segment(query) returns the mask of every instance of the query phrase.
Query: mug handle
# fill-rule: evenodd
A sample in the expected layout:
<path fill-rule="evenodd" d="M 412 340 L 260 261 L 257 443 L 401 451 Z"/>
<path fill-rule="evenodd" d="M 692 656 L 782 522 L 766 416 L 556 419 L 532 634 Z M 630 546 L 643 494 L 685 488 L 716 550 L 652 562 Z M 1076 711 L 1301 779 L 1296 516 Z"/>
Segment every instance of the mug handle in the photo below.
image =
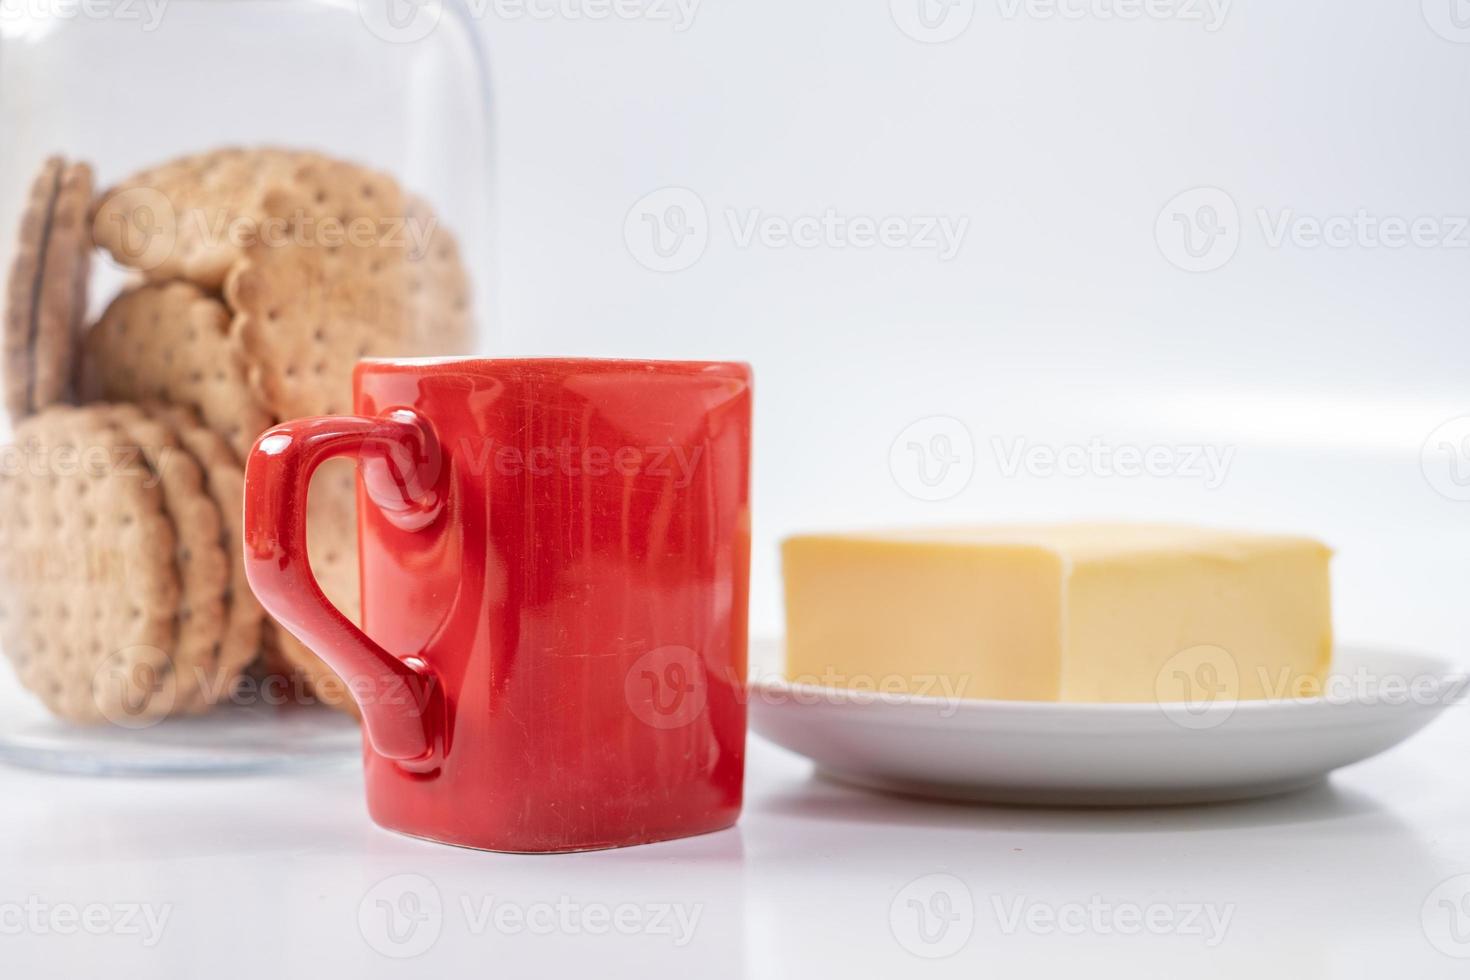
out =
<path fill-rule="evenodd" d="M 244 555 L 248 582 L 266 610 L 348 682 L 346 687 L 360 706 L 369 743 L 379 755 L 417 769 L 438 765 L 445 731 L 442 694 L 436 674 L 417 657 L 398 659 L 370 638 L 328 600 L 311 572 L 307 555 L 307 500 L 312 474 L 328 458 L 356 456 L 369 499 L 396 526 L 413 532 L 430 526 L 442 510 L 442 494 L 425 474 L 439 468 L 440 449 L 432 428 L 416 414 L 402 409 L 377 418 L 338 416 L 307 418 L 281 424 L 260 435 L 248 457 L 245 474 Z"/>

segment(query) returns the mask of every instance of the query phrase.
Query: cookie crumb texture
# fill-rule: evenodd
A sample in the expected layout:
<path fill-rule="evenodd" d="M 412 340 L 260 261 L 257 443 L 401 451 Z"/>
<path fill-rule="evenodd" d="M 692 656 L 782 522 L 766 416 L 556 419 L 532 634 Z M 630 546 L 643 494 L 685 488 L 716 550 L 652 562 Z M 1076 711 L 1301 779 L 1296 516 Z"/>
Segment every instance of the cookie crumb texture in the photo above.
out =
<path fill-rule="evenodd" d="M 256 437 L 273 423 L 273 419 L 255 399 L 229 337 L 231 314 L 222 301 L 194 284 L 180 281 L 161 284 L 145 284 L 125 291 L 114 300 L 86 336 L 81 386 L 85 400 L 136 401 L 151 400 L 195 410 L 206 424 L 227 441 L 237 458 L 243 461 Z"/>
<path fill-rule="evenodd" d="M 242 550 L 243 462 L 257 436 L 275 422 L 311 415 L 351 412 L 351 369 L 362 356 L 460 355 L 473 349 L 470 285 L 454 238 L 429 207 L 384 173 L 311 151 L 266 147 L 219 149 L 177 158 L 127 177 L 93 199 L 92 167 L 52 157 L 33 183 L 5 293 L 4 356 L 6 406 L 16 422 L 13 460 L 0 476 L 0 640 L 22 683 L 62 719 L 137 727 L 170 715 L 205 713 L 228 698 L 241 673 L 286 672 L 316 700 L 356 713 L 345 685 L 321 660 L 269 620 L 245 582 Z M 309 555 L 325 592 L 353 621 L 360 621 L 353 466 L 345 461 L 326 466 L 314 481 L 308 516 Z M 135 274 L 94 325 L 82 327 L 93 247 Z"/>
<path fill-rule="evenodd" d="M 280 243 L 255 242 L 228 275 L 224 296 L 236 315 L 232 330 L 257 396 L 279 419 L 350 412 L 352 368 L 363 357 L 464 353 L 470 345 L 469 285 L 456 242 L 425 203 L 406 195 L 390 178 L 337 162 L 312 159 L 297 170 L 293 182 L 267 196 L 264 211 L 287 229 Z"/>
<path fill-rule="evenodd" d="M 4 331 L 4 376 L 6 408 L 14 421 L 50 406 L 72 401 L 76 350 L 87 303 L 87 281 L 90 269 L 91 243 L 86 221 L 93 188 L 91 167 L 84 163 L 68 163 L 58 156 L 47 159 L 31 186 L 18 231 L 15 256 L 7 277 Z"/>
<path fill-rule="evenodd" d="M 225 618 L 218 644 L 206 660 L 198 692 L 186 709 L 195 714 L 208 709 L 228 697 L 236 680 L 260 654 L 264 611 L 247 582 L 244 561 L 243 526 L 243 470 L 227 442 L 186 409 L 155 404 L 148 407 L 151 414 L 167 423 L 183 447 L 200 466 L 206 488 L 220 512 L 220 542 L 228 561 L 229 575 L 224 594 Z"/>
<path fill-rule="evenodd" d="M 84 409 L 57 407 L 21 422 L 16 431 L 16 465 L 0 470 L 0 475 L 0 608 L 0 640 L 22 683 L 60 717 L 83 723 L 140 721 L 168 714 L 177 698 L 172 662 L 181 589 L 174 528 L 155 472 L 126 429 L 126 416 L 110 405 Z"/>

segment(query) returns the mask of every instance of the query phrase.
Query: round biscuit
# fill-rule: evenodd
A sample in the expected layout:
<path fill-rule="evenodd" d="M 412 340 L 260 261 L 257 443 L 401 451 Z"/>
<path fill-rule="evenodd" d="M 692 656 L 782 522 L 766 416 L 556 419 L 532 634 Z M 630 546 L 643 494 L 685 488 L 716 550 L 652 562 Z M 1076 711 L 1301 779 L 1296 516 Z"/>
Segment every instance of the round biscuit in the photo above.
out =
<path fill-rule="evenodd" d="M 118 412 L 123 424 L 159 478 L 168 515 L 174 526 L 181 592 L 178 608 L 179 629 L 173 657 L 175 675 L 179 678 L 175 714 L 207 707 L 199 692 L 214 675 L 222 647 L 226 614 L 225 598 L 230 576 L 230 567 L 223 536 L 223 524 L 220 509 L 206 489 L 203 472 L 193 456 L 185 450 L 171 428 L 133 405 Z"/>
<path fill-rule="evenodd" d="M 233 684 L 260 652 L 264 612 L 246 579 L 243 544 L 243 472 L 230 447 L 221 436 L 202 423 L 190 410 L 175 406 L 152 405 L 145 409 L 152 415 L 169 425 L 183 447 L 203 469 L 206 486 L 222 517 L 221 539 L 230 561 L 230 577 L 225 596 L 227 613 L 218 655 L 200 688 L 200 698 L 215 703 L 229 695 Z"/>
<path fill-rule="evenodd" d="M 19 420 L 32 412 L 31 392 L 33 383 L 33 346 L 47 238 L 64 163 L 60 157 L 51 157 L 46 160 L 30 188 L 20 225 L 15 255 L 7 279 L 4 331 L 4 378 L 6 407 L 13 419 Z"/>
<path fill-rule="evenodd" d="M 356 470 L 351 460 L 335 459 L 322 464 L 313 476 L 307 503 L 308 560 L 313 575 L 326 598 L 355 624 L 361 625 L 361 611 L 356 510 Z M 325 662 L 288 631 L 277 626 L 275 650 L 308 685 L 311 694 L 324 703 L 357 715 L 359 711 L 344 682 Z"/>
<path fill-rule="evenodd" d="M 256 232 L 263 217 L 263 200 L 270 189 L 289 177 L 302 153 L 274 147 L 248 148 L 231 147 L 177 158 L 140 172 L 115 185 L 102 195 L 93 211 L 92 234 L 97 245 L 107 250 L 119 264 L 139 270 L 153 280 L 184 279 L 208 288 L 217 288 L 241 255 L 241 243 Z"/>
<path fill-rule="evenodd" d="M 71 163 L 62 171 L 50 223 L 33 334 L 31 408 L 35 411 L 73 400 L 75 364 L 86 309 L 92 245 L 87 224 L 87 214 L 93 191 L 92 169 L 85 163 Z"/>
<path fill-rule="evenodd" d="M 403 193 L 390 177 L 345 163 L 317 157 L 305 160 L 295 171 L 293 181 L 268 195 L 266 211 L 287 223 L 290 230 L 279 243 L 255 242 L 228 276 L 223 293 L 235 316 L 231 330 L 259 400 L 279 419 L 342 413 L 351 409 L 353 368 L 363 357 L 442 355 L 468 352 L 471 346 L 470 285 L 454 239 L 424 202 Z"/>
<path fill-rule="evenodd" d="M 57 716 L 80 723 L 111 722 L 133 728 L 167 714 L 178 698 L 172 663 L 180 589 L 173 532 L 156 472 L 139 452 L 112 405 L 83 408 L 52 407 L 19 423 L 14 442 L 0 457 L 0 620 L 5 653 L 20 679 Z"/>
<path fill-rule="evenodd" d="M 190 283 L 180 281 L 158 284 L 145 284 L 125 291 L 114 300 L 85 337 L 81 370 L 81 394 L 85 400 L 157 401 L 192 408 L 209 427 L 227 440 L 236 458 L 244 460 L 257 436 L 271 425 L 272 418 L 256 400 L 229 337 L 230 315 L 222 302 Z"/>

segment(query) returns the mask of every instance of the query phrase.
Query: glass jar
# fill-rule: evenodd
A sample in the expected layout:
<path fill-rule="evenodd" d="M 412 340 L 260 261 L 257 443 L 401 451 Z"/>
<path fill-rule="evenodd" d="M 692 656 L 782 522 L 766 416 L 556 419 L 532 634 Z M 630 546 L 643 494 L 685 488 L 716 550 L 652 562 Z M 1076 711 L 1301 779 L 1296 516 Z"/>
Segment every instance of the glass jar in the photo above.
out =
<path fill-rule="evenodd" d="M 243 453 L 265 427 L 293 417 L 351 411 L 351 369 L 360 357 L 467 354 L 487 347 L 491 222 L 489 91 L 484 53 L 466 12 L 455 3 L 376 0 L 0 0 L 0 262 L 7 271 L 3 388 L 7 412 L 0 486 L 0 641 L 12 669 L 0 670 L 0 753 L 23 762 L 93 771 L 243 767 L 311 762 L 356 750 L 355 727 L 342 681 L 258 609 L 243 578 L 239 521 Z M 319 473 L 313 485 L 308 547 L 323 588 L 351 616 L 358 606 L 354 469 L 345 463 Z"/>

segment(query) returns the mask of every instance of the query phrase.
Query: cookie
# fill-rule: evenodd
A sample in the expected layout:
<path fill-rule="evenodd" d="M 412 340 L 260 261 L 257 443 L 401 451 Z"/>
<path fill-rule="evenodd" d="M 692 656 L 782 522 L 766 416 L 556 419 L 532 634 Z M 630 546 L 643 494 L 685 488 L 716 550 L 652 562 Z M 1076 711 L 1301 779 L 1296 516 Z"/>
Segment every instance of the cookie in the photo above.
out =
<path fill-rule="evenodd" d="M 327 597 L 355 623 L 361 622 L 360 581 L 358 570 L 357 473 L 353 460 L 339 458 L 323 463 L 313 476 L 307 507 L 308 558 L 314 575 Z"/>
<path fill-rule="evenodd" d="M 86 231 L 85 217 L 92 190 L 91 170 L 85 163 L 67 165 L 60 157 L 49 158 L 33 183 L 21 223 L 16 253 L 7 281 L 4 346 L 6 406 L 15 420 L 42 408 L 68 400 L 80 321 L 85 312 L 87 278 L 90 267 L 90 241 Z"/>
<path fill-rule="evenodd" d="M 308 648 L 284 627 L 272 620 L 267 620 L 265 635 L 268 645 L 263 663 L 267 674 L 275 673 L 294 678 L 295 682 L 290 689 L 310 703 L 325 705 L 361 719 L 361 710 L 348 691 L 346 682 L 336 674 Z"/>
<path fill-rule="evenodd" d="M 175 406 L 151 405 L 145 410 L 169 426 L 183 447 L 202 468 L 206 488 L 221 514 L 221 543 L 228 557 L 230 572 L 225 597 L 227 612 L 219 647 L 201 685 L 199 698 L 188 708 L 195 711 L 229 696 L 233 683 L 261 651 L 264 612 L 246 579 L 243 548 L 243 471 L 231 448 L 220 435 L 205 425 L 189 410 Z"/>
<path fill-rule="evenodd" d="M 158 477 L 110 405 L 85 408 L 53 407 L 18 424 L 14 444 L 0 453 L 0 628 L 4 649 L 22 683 L 60 717 L 82 723 L 112 722 L 135 727 L 167 714 L 177 699 L 170 654 L 175 644 L 180 590 L 173 528 Z"/>
<path fill-rule="evenodd" d="M 242 243 L 254 235 L 264 215 L 263 204 L 268 191 L 288 180 L 303 154 L 277 148 L 228 148 L 181 157 L 131 176 L 103 194 L 93 213 L 92 232 L 96 245 L 107 250 L 117 262 L 156 280 L 185 279 L 207 288 L 217 288 L 242 254 Z"/>
<path fill-rule="evenodd" d="M 188 282 L 145 284 L 125 291 L 115 299 L 85 337 L 80 375 L 81 396 L 86 400 L 156 401 L 192 408 L 209 427 L 227 440 L 237 459 L 244 460 L 256 437 L 274 421 L 255 400 L 229 337 L 230 314 L 221 301 Z"/>
<path fill-rule="evenodd" d="M 203 470 L 167 424 L 132 405 L 116 407 L 117 416 L 159 478 L 159 484 L 175 534 L 177 564 L 181 589 L 178 608 L 178 634 L 173 652 L 174 673 L 179 678 L 175 711 L 189 710 L 200 704 L 199 690 L 214 675 L 224 633 L 226 614 L 225 596 L 231 576 L 220 509 L 207 490 Z"/>
<path fill-rule="evenodd" d="M 47 160 L 32 185 L 22 217 L 15 255 L 7 281 L 4 352 L 6 407 L 13 419 L 19 419 L 30 413 L 32 380 L 31 353 L 42 266 L 51 215 L 64 163 L 58 156 Z"/>
<path fill-rule="evenodd" d="M 223 294 L 236 315 L 231 329 L 259 401 L 280 419 L 350 411 L 353 367 L 361 357 L 461 354 L 470 347 L 469 283 L 454 240 L 425 204 L 404 194 L 390 178 L 343 163 L 316 157 L 301 165 L 290 184 L 269 194 L 265 210 L 290 224 L 280 242 L 256 241 L 227 278 Z"/>
<path fill-rule="evenodd" d="M 32 345 L 32 410 L 38 411 L 50 405 L 68 402 L 73 398 L 74 364 L 87 304 L 87 283 L 90 272 L 91 242 L 86 218 L 93 194 L 92 169 L 85 163 L 72 163 L 62 171 L 50 223 Z"/>
<path fill-rule="evenodd" d="M 361 625 L 361 612 L 356 511 L 356 470 L 351 460 L 338 459 L 325 462 L 313 476 L 307 507 L 308 562 L 323 594 L 355 624 Z M 274 648 L 293 671 L 305 680 L 314 696 L 322 702 L 355 714 L 360 714 L 344 683 L 318 656 L 286 630 L 278 628 Z"/>
<path fill-rule="evenodd" d="M 360 707 L 350 694 L 345 682 L 328 668 L 283 626 L 268 618 L 263 633 L 263 651 L 257 665 L 262 685 L 274 690 L 283 690 L 269 687 L 275 680 L 285 679 L 285 696 L 297 703 L 314 706 L 324 705 L 350 715 L 361 721 L 362 715 Z"/>
<path fill-rule="evenodd" d="M 282 651 L 282 638 L 288 632 L 268 615 L 263 624 L 261 634 L 261 646 L 260 657 L 251 666 L 250 672 L 261 677 L 268 677 L 272 675 L 293 675 L 297 673 Z"/>

